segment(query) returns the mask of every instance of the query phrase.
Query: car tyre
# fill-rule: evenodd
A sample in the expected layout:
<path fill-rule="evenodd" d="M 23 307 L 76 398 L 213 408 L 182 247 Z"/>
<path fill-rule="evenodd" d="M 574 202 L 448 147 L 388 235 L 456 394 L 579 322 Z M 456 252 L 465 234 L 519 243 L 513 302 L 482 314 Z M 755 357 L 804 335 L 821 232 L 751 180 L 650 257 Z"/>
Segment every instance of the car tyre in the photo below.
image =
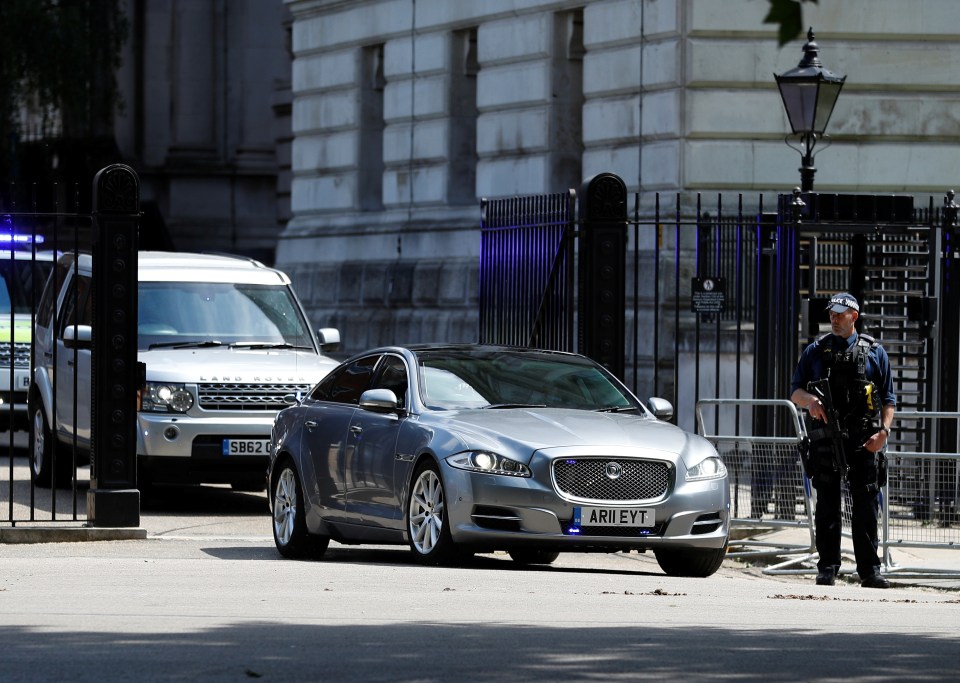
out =
<path fill-rule="evenodd" d="M 328 547 L 329 537 L 310 534 L 307 529 L 305 519 L 304 500 L 300 478 L 292 462 L 285 460 L 273 482 L 273 535 L 277 549 L 282 556 L 293 559 L 316 559 L 322 557 Z"/>
<path fill-rule="evenodd" d="M 407 508 L 407 528 L 410 546 L 417 559 L 426 564 L 436 565 L 453 562 L 458 559 L 458 554 L 451 535 L 444 488 L 437 465 L 428 459 L 416 469 L 410 490 Z"/>
<path fill-rule="evenodd" d="M 508 550 L 509 555 L 514 562 L 524 565 L 545 565 L 552 564 L 559 556 L 559 552 L 531 549 Z"/>
<path fill-rule="evenodd" d="M 56 482 L 59 488 L 68 488 L 72 480 L 74 465 L 72 459 L 58 448 L 53 434 L 49 427 L 42 405 L 36 403 L 31 406 L 32 416 L 29 437 L 29 449 L 31 468 L 31 475 L 35 485 L 42 488 L 51 488 L 54 480 L 54 468 L 56 468 Z"/>
<path fill-rule="evenodd" d="M 670 576 L 704 578 L 712 575 L 719 569 L 726 555 L 727 545 L 725 542 L 722 548 L 716 549 L 663 549 L 655 550 L 655 557 L 662 570 Z"/>

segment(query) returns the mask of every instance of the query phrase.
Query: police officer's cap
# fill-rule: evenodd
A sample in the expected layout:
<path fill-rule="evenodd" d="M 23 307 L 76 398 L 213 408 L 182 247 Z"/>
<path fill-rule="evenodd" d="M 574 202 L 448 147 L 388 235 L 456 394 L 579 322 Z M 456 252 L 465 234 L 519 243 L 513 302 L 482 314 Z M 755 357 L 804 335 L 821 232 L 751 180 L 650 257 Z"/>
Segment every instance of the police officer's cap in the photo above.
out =
<path fill-rule="evenodd" d="M 850 309 L 859 312 L 860 308 L 857 300 L 851 293 L 838 293 L 831 298 L 826 308 L 830 312 L 842 313 Z"/>

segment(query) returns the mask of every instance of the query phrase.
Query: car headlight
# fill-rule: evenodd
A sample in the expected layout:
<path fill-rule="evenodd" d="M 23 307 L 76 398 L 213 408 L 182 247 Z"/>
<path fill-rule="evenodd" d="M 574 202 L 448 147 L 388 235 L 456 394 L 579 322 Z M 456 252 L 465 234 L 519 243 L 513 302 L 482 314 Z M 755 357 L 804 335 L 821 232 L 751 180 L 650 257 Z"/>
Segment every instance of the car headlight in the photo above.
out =
<path fill-rule="evenodd" d="M 492 452 L 486 451 L 468 451 L 450 456 L 446 459 L 447 463 L 456 468 L 470 471 L 486 473 L 522 477 L 529 477 L 533 475 L 526 465 Z"/>
<path fill-rule="evenodd" d="M 189 410 L 194 404 L 194 396 L 186 389 L 185 384 L 148 382 L 142 395 L 141 408 L 142 412 L 174 412 L 183 413 Z"/>
<path fill-rule="evenodd" d="M 706 458 L 695 466 L 687 470 L 686 475 L 686 481 L 692 481 L 713 479 L 725 477 L 727 473 L 725 465 L 719 457 L 712 456 Z"/>

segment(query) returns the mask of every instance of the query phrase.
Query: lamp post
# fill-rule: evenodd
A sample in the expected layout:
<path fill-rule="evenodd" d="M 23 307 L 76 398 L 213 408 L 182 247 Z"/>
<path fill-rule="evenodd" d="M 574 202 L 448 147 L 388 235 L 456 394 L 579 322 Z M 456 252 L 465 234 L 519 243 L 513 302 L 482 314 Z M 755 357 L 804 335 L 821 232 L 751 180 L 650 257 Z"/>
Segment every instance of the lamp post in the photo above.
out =
<path fill-rule="evenodd" d="M 819 138 L 827 137 L 824 132 L 846 77 L 834 74 L 823 67 L 818 55 L 819 50 L 812 27 L 807 33 L 807 41 L 803 47 L 804 55 L 797 67 L 789 70 L 780 75 L 774 74 L 785 109 L 794 135 L 800 134 L 800 148 L 789 143 L 789 134 L 785 139 L 786 143 L 801 154 L 802 162 L 800 169 L 802 191 L 809 192 L 813 190 L 813 179 L 816 171 L 813 151 Z"/>

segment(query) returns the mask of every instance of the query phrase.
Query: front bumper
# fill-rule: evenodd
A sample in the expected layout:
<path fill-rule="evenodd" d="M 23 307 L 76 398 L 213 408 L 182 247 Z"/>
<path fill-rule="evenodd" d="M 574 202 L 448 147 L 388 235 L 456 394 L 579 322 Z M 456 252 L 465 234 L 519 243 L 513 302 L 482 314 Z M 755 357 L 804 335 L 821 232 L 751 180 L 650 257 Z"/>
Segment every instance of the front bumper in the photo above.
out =
<path fill-rule="evenodd" d="M 0 431 L 5 431 L 9 429 L 12 417 L 14 430 L 24 430 L 28 428 L 28 391 L 31 379 L 29 369 L 14 367 L 14 390 L 10 392 L 10 377 L 9 365 L 6 369 L 0 368 Z"/>
<path fill-rule="evenodd" d="M 581 501 L 564 498 L 541 477 L 523 478 L 469 472 L 445 466 L 444 477 L 448 485 L 447 491 L 456 491 L 455 499 L 447 498 L 452 537 L 455 542 L 478 549 L 508 549 L 512 547 L 534 547 L 569 552 L 636 550 L 663 548 L 720 549 L 727 543 L 730 523 L 729 487 L 726 477 L 696 482 L 675 482 L 661 499 L 621 504 L 609 501 Z M 587 506 L 648 510 L 653 513 L 653 525 L 648 527 L 575 527 L 574 508 Z"/>
<path fill-rule="evenodd" d="M 255 482 L 262 485 L 269 460 L 269 450 L 261 454 L 224 455 L 222 446 L 224 439 L 270 440 L 274 414 L 233 417 L 199 418 L 179 415 L 140 413 L 138 417 L 138 464 L 154 482 L 187 483 L 241 483 L 246 486 Z"/>

